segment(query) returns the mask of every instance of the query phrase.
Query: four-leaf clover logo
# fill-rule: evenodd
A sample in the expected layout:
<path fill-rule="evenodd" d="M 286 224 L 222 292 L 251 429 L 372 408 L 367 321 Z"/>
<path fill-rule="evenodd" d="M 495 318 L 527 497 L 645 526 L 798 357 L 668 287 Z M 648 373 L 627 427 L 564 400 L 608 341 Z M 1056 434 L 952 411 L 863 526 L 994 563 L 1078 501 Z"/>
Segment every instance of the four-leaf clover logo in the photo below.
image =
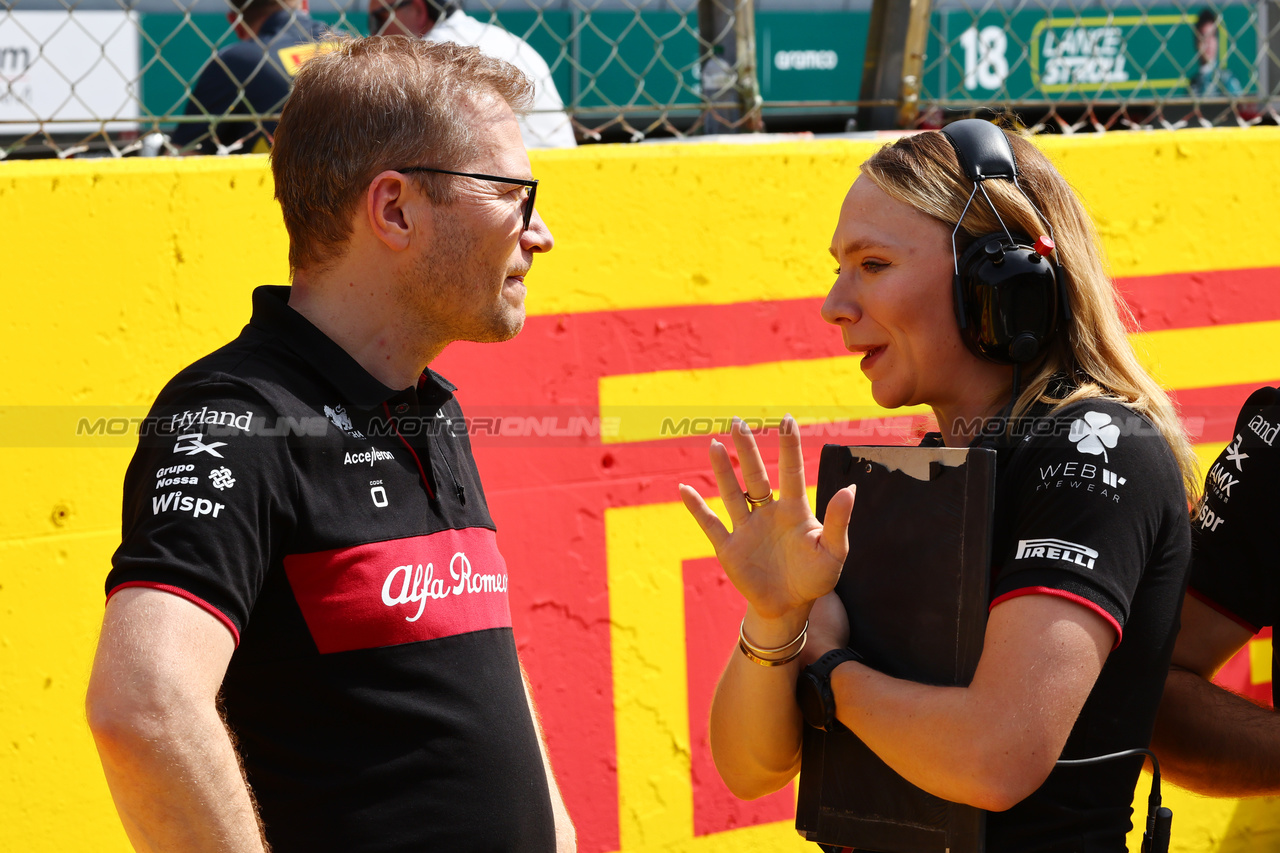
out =
<path fill-rule="evenodd" d="M 1105 413 L 1090 411 L 1085 414 L 1083 418 L 1077 419 L 1071 424 L 1068 438 L 1077 445 L 1077 449 L 1082 453 L 1093 455 L 1102 455 L 1105 461 L 1109 462 L 1105 448 L 1115 448 L 1120 434 L 1120 428 L 1111 422 L 1111 417 Z"/>

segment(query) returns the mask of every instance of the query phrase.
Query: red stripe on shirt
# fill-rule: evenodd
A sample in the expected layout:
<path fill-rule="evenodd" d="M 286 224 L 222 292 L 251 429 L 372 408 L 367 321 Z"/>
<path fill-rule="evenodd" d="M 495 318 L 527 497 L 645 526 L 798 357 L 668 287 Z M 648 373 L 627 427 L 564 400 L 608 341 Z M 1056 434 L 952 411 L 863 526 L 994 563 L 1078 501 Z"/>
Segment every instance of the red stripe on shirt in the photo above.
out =
<path fill-rule="evenodd" d="M 1228 609 L 1197 590 L 1189 587 L 1187 592 L 1202 603 L 1241 626 L 1253 634 L 1259 633 L 1260 629 Z"/>
<path fill-rule="evenodd" d="M 108 602 L 117 592 L 127 588 L 149 588 L 175 595 L 192 603 L 211 614 L 229 630 L 237 647 L 240 641 L 239 631 L 229 617 L 213 605 L 197 596 L 181 588 L 166 584 L 144 581 L 133 581 L 123 583 L 113 588 L 107 595 Z"/>
<path fill-rule="evenodd" d="M 322 654 L 403 644 L 512 625 L 507 592 L 507 566 L 497 546 L 495 532 L 485 528 L 466 528 L 319 552 L 286 556 L 283 563 L 292 589 L 317 648 Z"/>
<path fill-rule="evenodd" d="M 1033 586 L 1014 590 L 998 597 L 990 604 L 989 611 L 1005 601 L 1026 595 L 1039 594 L 1056 596 L 1079 604 L 1095 612 L 1107 621 L 1115 630 L 1117 637 L 1112 649 L 1113 652 L 1119 646 L 1123 636 L 1122 628 L 1116 619 L 1103 608 L 1094 602 L 1077 594 L 1054 588 L 1039 586 Z"/>

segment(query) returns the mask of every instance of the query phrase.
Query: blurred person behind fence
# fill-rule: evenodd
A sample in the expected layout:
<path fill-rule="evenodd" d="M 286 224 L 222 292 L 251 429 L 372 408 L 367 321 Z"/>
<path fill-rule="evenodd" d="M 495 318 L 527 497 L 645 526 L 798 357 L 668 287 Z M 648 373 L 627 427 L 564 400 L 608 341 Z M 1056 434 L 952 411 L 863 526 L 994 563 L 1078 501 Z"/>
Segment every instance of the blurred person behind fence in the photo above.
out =
<path fill-rule="evenodd" d="M 1236 77 L 1220 62 L 1220 39 L 1218 14 L 1212 9 L 1206 8 L 1199 13 L 1195 25 L 1196 67 L 1190 81 L 1190 88 L 1194 95 L 1207 98 L 1236 98 L 1241 96 L 1243 89 Z"/>
<path fill-rule="evenodd" d="M 534 103 L 529 113 L 520 118 L 522 133 L 527 149 L 576 147 L 573 125 L 566 113 L 546 60 L 522 38 L 496 25 L 482 22 L 467 15 L 456 0 L 369 0 L 369 30 L 371 34 L 404 34 L 436 42 L 448 42 L 479 47 L 485 54 L 513 64 L 529 78 L 534 88 Z"/>
<path fill-rule="evenodd" d="M 221 49 L 203 68 L 192 88 L 183 116 L 204 116 L 208 120 L 177 124 L 169 142 L 183 153 L 259 153 L 268 150 L 274 136 L 277 122 L 248 117 L 279 114 L 300 67 L 320 50 L 326 27 L 309 16 L 307 0 L 228 0 L 233 10 L 226 16 L 239 41 Z"/>
<path fill-rule="evenodd" d="M 139 851 L 490 851 L 562 853 L 575 849 L 573 828 L 558 792 L 517 654 L 508 599 L 508 575 L 453 385 L 428 367 L 452 341 L 507 341 L 524 325 L 525 275 L 554 239 L 535 208 L 536 184 L 515 117 L 530 101 L 529 83 L 517 69 L 471 48 L 398 37 L 345 40 L 305 65 L 282 115 L 270 161 L 288 235 L 292 287 L 257 287 L 251 320 L 237 339 L 179 372 L 158 395 L 126 477 L 122 538 L 106 583 L 107 605 L 87 698 L 88 716 L 111 793 L 130 839 Z"/>

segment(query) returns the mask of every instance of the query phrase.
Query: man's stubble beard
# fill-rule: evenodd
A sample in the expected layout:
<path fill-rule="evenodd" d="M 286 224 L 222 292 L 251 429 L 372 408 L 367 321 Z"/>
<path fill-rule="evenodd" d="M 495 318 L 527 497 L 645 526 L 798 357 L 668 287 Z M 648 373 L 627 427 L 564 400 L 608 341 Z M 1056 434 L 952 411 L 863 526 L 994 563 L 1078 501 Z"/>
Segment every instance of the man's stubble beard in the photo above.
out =
<path fill-rule="evenodd" d="M 502 268 L 477 271 L 477 241 L 473 234 L 442 217 L 432 245 L 419 254 L 407 272 L 399 277 L 396 286 L 396 301 L 405 322 L 423 327 L 435 338 L 448 341 L 501 342 L 515 337 L 523 327 L 525 315 L 522 305 L 518 311 L 507 306 L 501 295 L 507 259 L 503 259 Z M 496 280 L 498 293 L 491 292 Z"/>

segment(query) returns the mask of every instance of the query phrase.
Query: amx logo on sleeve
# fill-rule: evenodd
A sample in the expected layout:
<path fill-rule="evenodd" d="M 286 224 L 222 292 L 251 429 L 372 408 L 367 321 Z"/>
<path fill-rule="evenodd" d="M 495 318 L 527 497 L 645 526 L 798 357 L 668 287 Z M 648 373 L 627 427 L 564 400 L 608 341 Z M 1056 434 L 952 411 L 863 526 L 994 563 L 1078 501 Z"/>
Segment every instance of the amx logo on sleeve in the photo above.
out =
<path fill-rule="evenodd" d="M 1092 570 L 1099 552 L 1082 545 L 1052 538 L 1039 538 L 1041 539 L 1019 540 L 1015 559 L 1019 560 L 1023 559 L 1040 558 L 1065 561 Z"/>

